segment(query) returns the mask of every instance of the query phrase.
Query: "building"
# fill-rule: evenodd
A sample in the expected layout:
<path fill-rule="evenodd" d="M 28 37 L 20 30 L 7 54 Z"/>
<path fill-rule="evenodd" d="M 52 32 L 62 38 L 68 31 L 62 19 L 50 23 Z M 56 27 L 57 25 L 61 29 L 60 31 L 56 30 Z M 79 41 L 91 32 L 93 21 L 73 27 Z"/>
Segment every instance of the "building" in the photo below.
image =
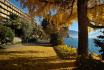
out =
<path fill-rule="evenodd" d="M 30 21 L 31 20 L 30 16 L 25 13 L 12 4 L 7 0 L 0 0 L 0 18 L 10 18 L 7 16 L 11 14 L 12 13 L 13 13 L 26 20 L 26 21 Z"/>
<path fill-rule="evenodd" d="M 31 17 L 27 14 L 25 13 L 21 10 L 9 2 L 9 0 L 0 0 L 0 23 L 2 23 L 2 18 L 4 22 L 5 20 L 5 18 L 9 18 L 9 16 L 12 12 L 13 13 L 17 15 L 26 21 L 31 22 L 31 19 Z M 43 38 L 41 39 L 45 38 L 45 35 L 43 31 L 42 32 L 42 28 L 38 27 L 36 23 L 34 22 L 31 23 L 33 23 L 32 26 L 36 29 L 38 30 L 36 32 L 35 30 L 35 35 L 37 35 L 41 38 L 39 39 Z"/>

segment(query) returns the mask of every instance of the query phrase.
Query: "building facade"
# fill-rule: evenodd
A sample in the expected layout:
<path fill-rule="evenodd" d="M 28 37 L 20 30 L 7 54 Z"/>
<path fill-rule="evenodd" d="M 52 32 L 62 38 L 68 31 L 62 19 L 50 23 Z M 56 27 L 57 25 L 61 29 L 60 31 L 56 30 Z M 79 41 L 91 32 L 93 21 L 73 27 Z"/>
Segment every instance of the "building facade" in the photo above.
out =
<path fill-rule="evenodd" d="M 31 20 L 30 16 L 25 13 L 12 4 L 7 0 L 0 0 L 0 18 L 10 18 L 8 16 L 12 13 L 13 13 L 26 20 L 26 21 L 30 21 Z"/>
<path fill-rule="evenodd" d="M 2 22 L 2 20 L 5 21 L 5 18 L 9 19 L 9 16 L 12 13 L 16 14 L 17 15 L 21 18 L 24 19 L 27 22 L 28 21 L 28 22 L 31 22 L 31 17 L 28 14 L 24 13 L 22 10 L 19 9 L 8 1 L 8 0 L 0 0 L 0 25 Z M 39 36 L 39 39 L 44 39 L 44 38 L 47 39 L 46 37 L 47 37 L 46 34 L 44 33 L 44 31 L 42 31 L 42 28 L 37 26 L 37 24 L 34 21 L 32 21 L 32 26 L 33 26 L 33 28 L 35 28 L 36 31 L 34 31 L 35 32 L 35 37 Z M 46 36 L 46 37 L 45 37 Z"/>

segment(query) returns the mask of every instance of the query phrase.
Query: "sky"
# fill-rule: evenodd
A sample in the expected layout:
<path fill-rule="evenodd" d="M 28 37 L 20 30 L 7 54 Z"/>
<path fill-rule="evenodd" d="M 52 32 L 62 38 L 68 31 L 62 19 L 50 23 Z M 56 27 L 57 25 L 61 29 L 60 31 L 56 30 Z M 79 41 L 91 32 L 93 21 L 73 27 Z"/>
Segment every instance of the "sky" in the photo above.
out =
<path fill-rule="evenodd" d="M 22 10 L 23 12 L 28 13 L 28 9 L 26 8 L 23 9 L 20 4 L 20 3 L 15 0 L 10 0 L 10 2 L 18 8 Z"/>
<path fill-rule="evenodd" d="M 78 30 L 78 22 L 77 21 L 73 21 L 71 27 L 70 25 L 69 30 L 79 31 Z"/>

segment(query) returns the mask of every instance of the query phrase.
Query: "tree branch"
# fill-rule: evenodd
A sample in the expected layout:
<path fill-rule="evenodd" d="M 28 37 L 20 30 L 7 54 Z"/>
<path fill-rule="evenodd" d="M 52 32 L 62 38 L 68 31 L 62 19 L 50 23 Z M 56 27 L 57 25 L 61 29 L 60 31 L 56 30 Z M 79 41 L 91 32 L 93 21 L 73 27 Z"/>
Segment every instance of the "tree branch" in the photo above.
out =
<path fill-rule="evenodd" d="M 104 28 L 104 26 L 100 26 L 89 23 L 89 25 L 88 26 L 92 28 L 101 28 L 99 29 Z"/>
<path fill-rule="evenodd" d="M 75 0 L 73 0 L 70 7 L 71 7 L 71 12 L 68 18 L 72 15 L 73 9 L 74 4 Z"/>

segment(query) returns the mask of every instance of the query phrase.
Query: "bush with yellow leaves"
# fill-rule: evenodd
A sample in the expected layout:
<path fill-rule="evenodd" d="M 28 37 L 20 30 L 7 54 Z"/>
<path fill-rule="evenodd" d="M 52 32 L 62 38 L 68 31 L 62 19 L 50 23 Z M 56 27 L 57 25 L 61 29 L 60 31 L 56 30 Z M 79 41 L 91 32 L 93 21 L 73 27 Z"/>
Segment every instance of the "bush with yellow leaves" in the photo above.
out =
<path fill-rule="evenodd" d="M 58 45 L 60 46 L 56 46 L 54 47 L 59 56 L 60 57 L 64 59 L 71 59 L 76 58 L 77 53 L 77 49 L 70 46 L 64 45 Z"/>

